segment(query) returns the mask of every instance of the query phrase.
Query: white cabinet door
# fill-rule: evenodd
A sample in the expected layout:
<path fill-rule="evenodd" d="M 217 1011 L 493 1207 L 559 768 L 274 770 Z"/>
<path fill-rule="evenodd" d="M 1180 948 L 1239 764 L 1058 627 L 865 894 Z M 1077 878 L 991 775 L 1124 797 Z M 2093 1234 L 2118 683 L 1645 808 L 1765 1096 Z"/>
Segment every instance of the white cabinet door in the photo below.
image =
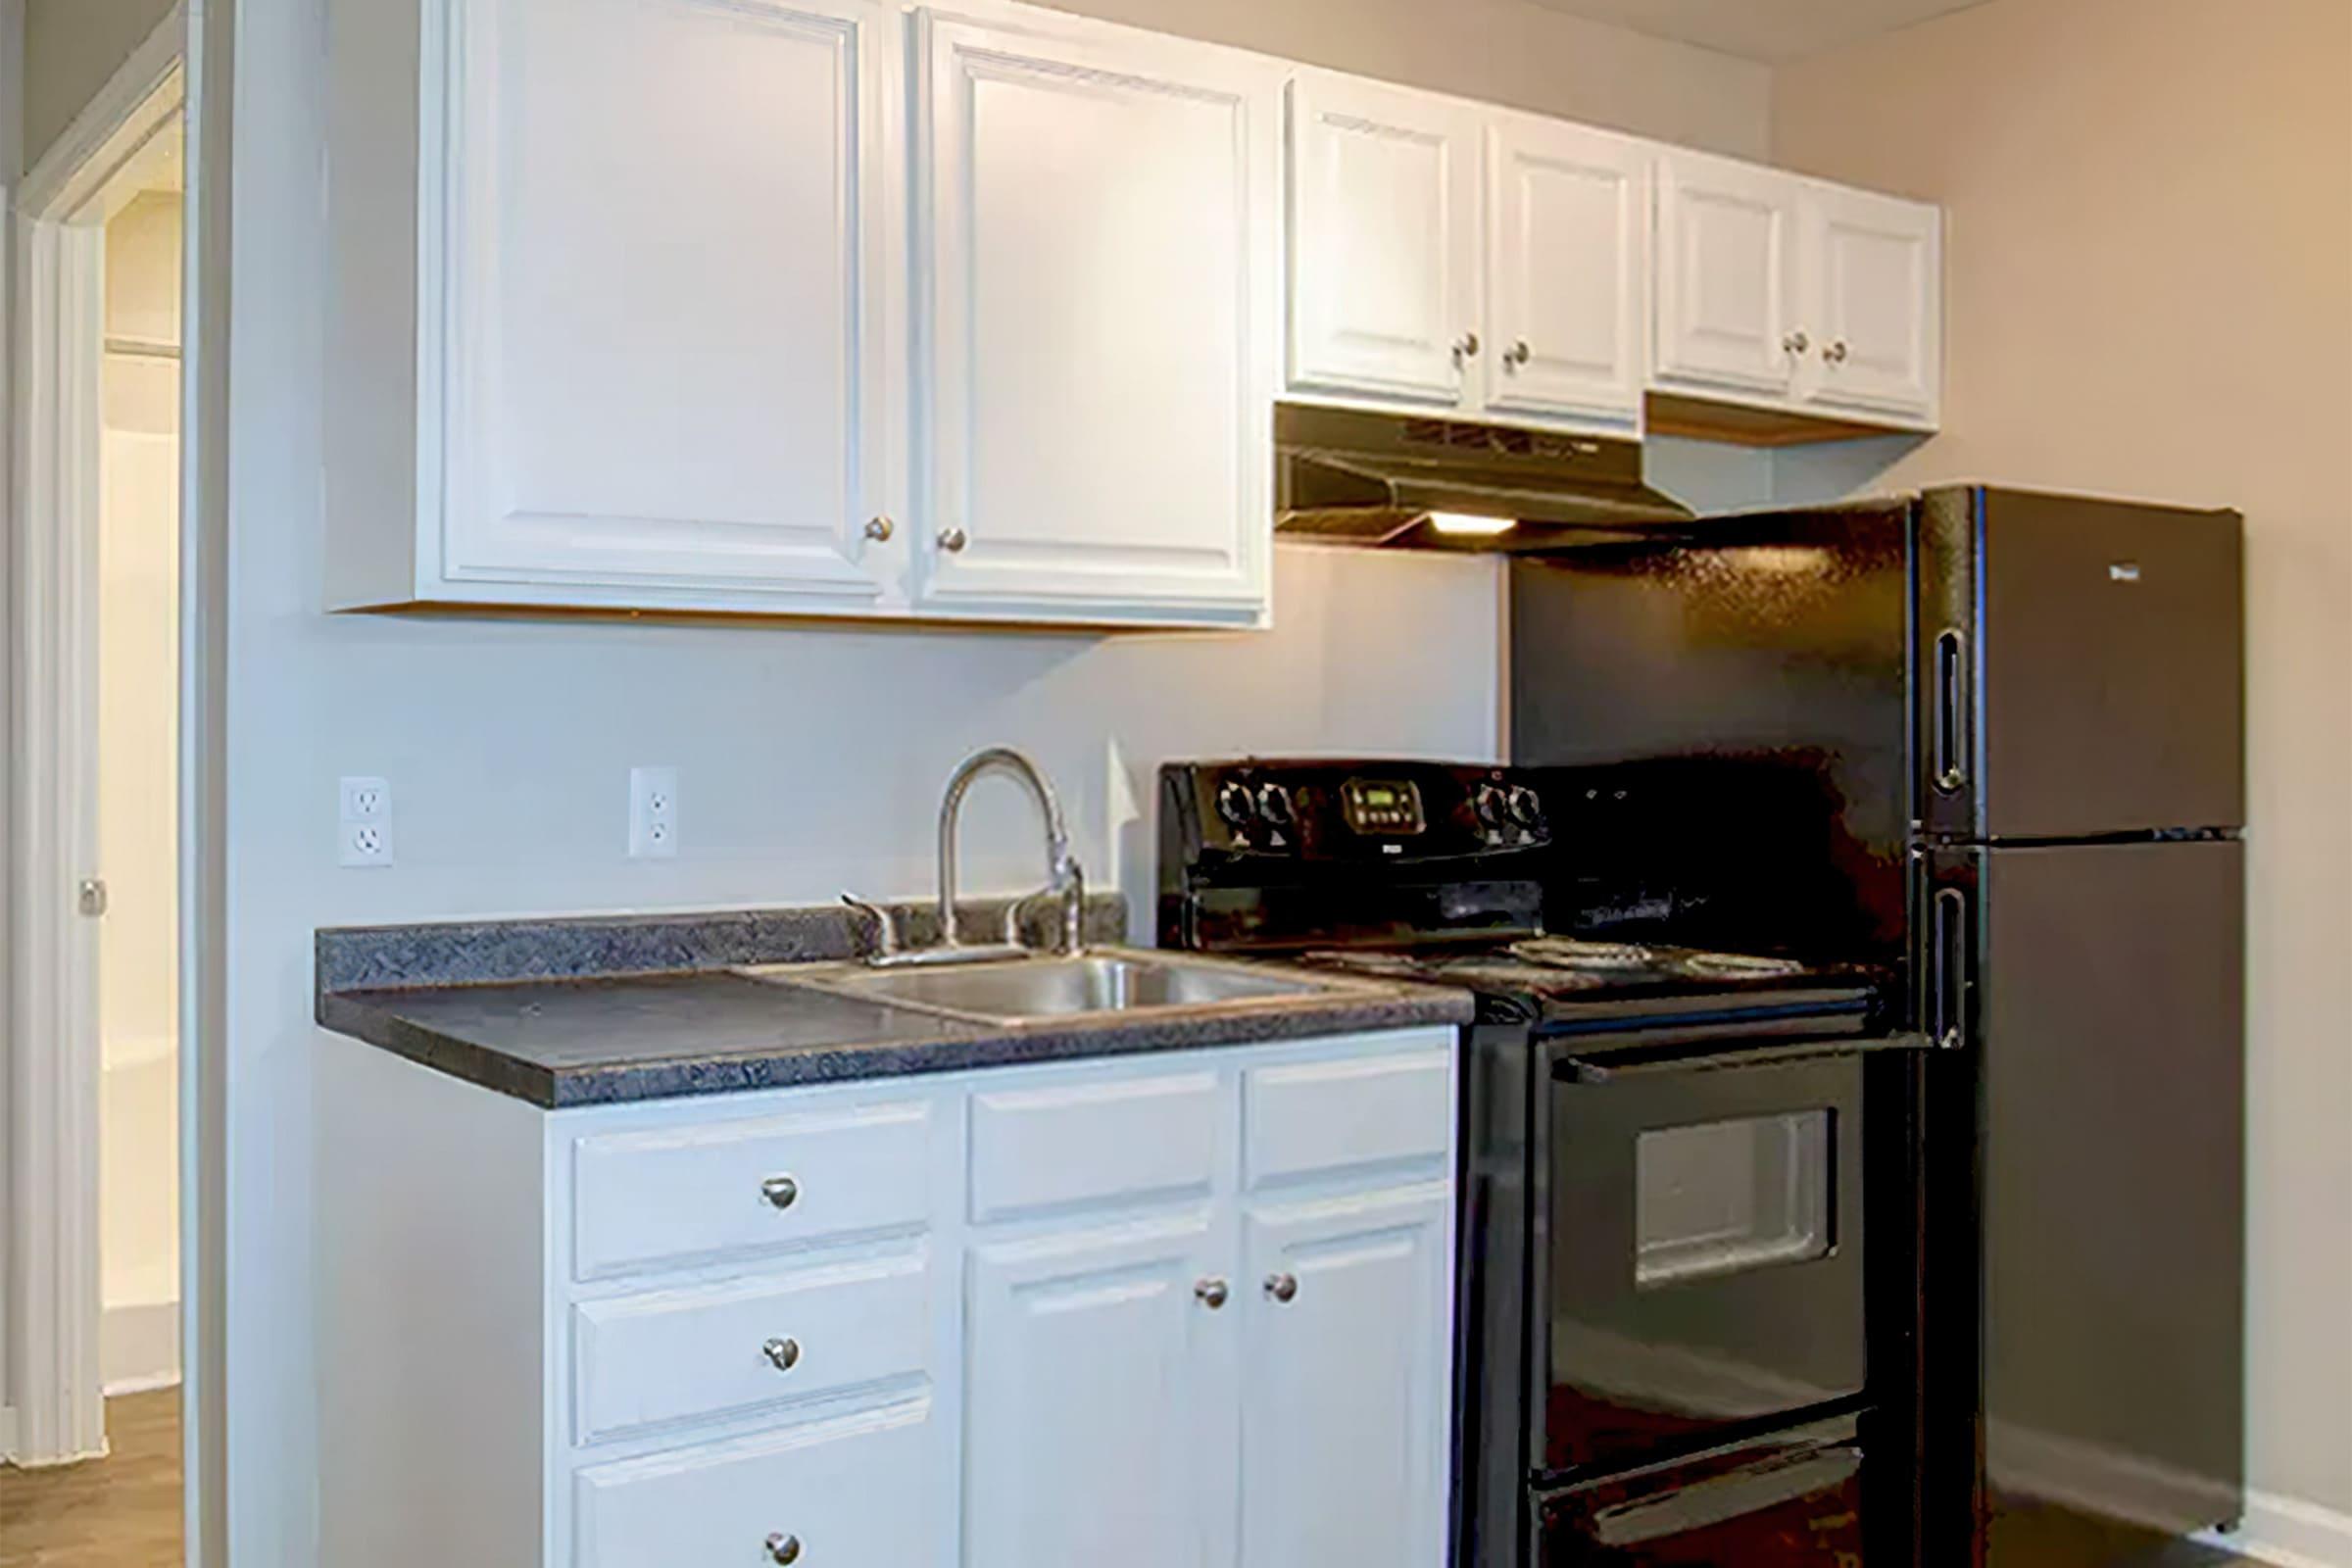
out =
<path fill-rule="evenodd" d="M 927 311 L 916 377 L 929 391 L 928 510 L 918 549 L 918 600 L 935 612 L 1087 620 L 1254 621 L 1265 610 L 1272 527 L 1271 414 L 1278 275 L 1279 77 L 1272 64 L 1229 51 L 1094 24 L 991 26 L 920 17 L 920 270 Z"/>
<path fill-rule="evenodd" d="M 1235 1475 L 1234 1302 L 1212 1309 L 1198 1293 L 1200 1282 L 1221 1276 L 1215 1257 L 1230 1247 L 1231 1228 L 1199 1212 L 1089 1232 L 977 1246 L 971 1256 L 965 1338 L 964 1568 L 1217 1568 L 1230 1562 Z"/>
<path fill-rule="evenodd" d="M 1290 381 L 1294 388 L 1356 394 L 1446 407 L 1460 404 L 1475 375 L 1480 351 L 1478 176 L 1482 121 L 1474 109 L 1448 100 L 1369 82 L 1306 73 L 1290 84 Z"/>
<path fill-rule="evenodd" d="M 1812 336 L 1801 324 L 1798 239 L 1801 184 L 1788 174 L 1674 150 L 1660 157 L 1657 169 L 1656 374 L 1660 381 L 1774 397 L 1788 396 Z"/>
<path fill-rule="evenodd" d="M 1450 1467 L 1450 1200 L 1446 1183 L 1293 1205 L 1251 1205 L 1245 1219 L 1249 1267 L 1243 1359 L 1243 1568 L 1351 1568 L 1362 1563 L 1440 1564 L 1446 1561 Z"/>
<path fill-rule="evenodd" d="M 1508 116 L 1489 130 L 1487 163 L 1487 315 L 1492 340 L 1483 358 L 1489 408 L 1631 425 L 1639 422 L 1646 374 L 1645 307 L 1649 295 L 1650 151 L 1639 142 L 1567 123 Z"/>
<path fill-rule="evenodd" d="M 1940 211 L 1933 206 L 1854 190 L 1816 185 L 1807 196 L 1809 268 L 1820 322 L 1809 394 L 1814 401 L 1857 410 L 1932 418 L 1936 409 L 1940 377 Z"/>
<path fill-rule="evenodd" d="M 890 151 L 901 24 L 888 6 L 856 0 L 439 0 L 427 29 L 427 99 L 423 381 L 442 395 L 438 419 L 425 421 L 423 470 L 440 473 L 438 537 L 423 540 L 419 575 L 458 583 L 586 584 L 636 592 L 760 593 L 856 611 L 881 593 L 861 530 L 891 489 L 894 362 L 888 346 L 899 181 Z"/>

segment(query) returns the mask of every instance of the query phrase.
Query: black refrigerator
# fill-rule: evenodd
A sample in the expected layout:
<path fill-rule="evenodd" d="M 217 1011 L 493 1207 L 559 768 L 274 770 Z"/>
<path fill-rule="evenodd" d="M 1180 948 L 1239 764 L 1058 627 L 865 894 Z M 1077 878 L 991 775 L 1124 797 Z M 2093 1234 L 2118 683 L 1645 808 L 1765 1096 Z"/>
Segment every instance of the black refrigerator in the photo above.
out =
<path fill-rule="evenodd" d="M 1905 497 L 1596 537 L 1511 564 L 1510 750 L 1515 764 L 1556 770 L 1553 923 L 1592 934 L 1880 964 L 1894 1005 L 1939 1044 L 1920 1077 L 1921 1148 L 1903 1200 L 1918 1217 L 1917 1289 L 1872 1364 L 1917 1414 L 1910 1487 L 1924 1563 L 2027 1565 L 2124 1562 L 2241 1513 L 2244 1231 L 2242 587 L 2237 514 L 1955 486 Z M 1635 846 L 1657 860 L 1655 895 L 1579 901 L 1577 880 L 1622 891 Z"/>

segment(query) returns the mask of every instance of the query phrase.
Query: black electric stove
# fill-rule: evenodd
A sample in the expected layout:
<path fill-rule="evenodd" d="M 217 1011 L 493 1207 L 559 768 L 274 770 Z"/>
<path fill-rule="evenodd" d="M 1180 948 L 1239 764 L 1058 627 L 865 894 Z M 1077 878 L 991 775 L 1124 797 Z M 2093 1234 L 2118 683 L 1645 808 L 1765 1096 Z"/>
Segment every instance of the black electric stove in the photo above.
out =
<path fill-rule="evenodd" d="M 1913 1560 L 1911 1486 L 1916 1387 L 1915 1063 L 1926 1039 L 1898 1030 L 1897 976 L 1809 948 L 1805 930 L 1726 953 L 1719 934 L 1763 932 L 1745 904 L 1734 921 L 1688 836 L 1625 810 L 1607 827 L 1589 806 L 1617 804 L 1569 775 L 1409 760 L 1248 760 L 1167 765 L 1161 772 L 1159 944 L 1468 988 L 1480 1009 L 1463 1042 L 1456 1568 L 1669 1568 L 1735 1561 L 1746 1568 L 1887 1568 Z"/>

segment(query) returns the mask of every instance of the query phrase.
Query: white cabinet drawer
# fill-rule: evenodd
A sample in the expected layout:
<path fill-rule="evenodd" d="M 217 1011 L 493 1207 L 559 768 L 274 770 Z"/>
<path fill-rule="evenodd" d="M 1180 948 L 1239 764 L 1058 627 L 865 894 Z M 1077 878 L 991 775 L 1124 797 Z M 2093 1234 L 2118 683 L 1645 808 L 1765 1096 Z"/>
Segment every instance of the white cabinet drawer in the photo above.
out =
<path fill-rule="evenodd" d="M 1440 1049 L 1363 1058 L 1357 1057 L 1254 1068 L 1246 1073 L 1244 1148 L 1247 1183 L 1253 1189 L 1285 1181 L 1442 1158 L 1452 1146 L 1452 1065 L 1450 1052 Z"/>
<path fill-rule="evenodd" d="M 694 1568 L 796 1559 L 807 1568 L 908 1568 L 934 1559 L 933 1507 L 948 1478 L 938 1473 L 927 1399 L 733 1442 L 592 1468 L 577 1474 L 574 1492 L 577 1568 Z"/>
<path fill-rule="evenodd" d="M 574 1274 L 583 1280 L 799 1246 L 809 1242 L 920 1227 L 930 1212 L 932 1112 L 927 1102 L 906 1102 L 581 1138 L 575 1149 Z"/>
<path fill-rule="evenodd" d="M 1215 1074 L 1203 1071 L 1148 1078 L 977 1094 L 971 1113 L 971 1219 L 982 1223 L 1092 1202 L 1207 1196 L 1215 1164 L 1219 1101 Z"/>
<path fill-rule="evenodd" d="M 923 1372 L 930 1302 L 928 1251 L 585 1302 L 574 1308 L 574 1439 L 583 1445 L 665 1422 L 726 1415 Z"/>

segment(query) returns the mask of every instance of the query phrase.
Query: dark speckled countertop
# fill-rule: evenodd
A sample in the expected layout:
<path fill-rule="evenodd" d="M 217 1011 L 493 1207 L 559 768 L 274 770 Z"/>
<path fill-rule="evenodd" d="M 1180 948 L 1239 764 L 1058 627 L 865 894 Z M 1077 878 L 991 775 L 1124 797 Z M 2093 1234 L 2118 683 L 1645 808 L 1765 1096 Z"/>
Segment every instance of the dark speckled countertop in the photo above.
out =
<path fill-rule="evenodd" d="M 1469 994 L 1433 987 L 1360 983 L 1353 989 L 1208 1012 L 1075 1019 L 1004 1028 L 833 995 L 781 980 L 754 979 L 732 972 L 736 965 L 838 959 L 852 955 L 850 916 L 833 908 L 344 929 L 318 934 L 318 1023 L 476 1084 L 549 1108 L 704 1095 L 1469 1021 Z M 1125 912 L 1113 897 L 1089 906 L 1089 938 L 1116 941 Z M 975 905 L 973 929 L 996 929 L 1003 906 Z M 927 940 L 921 910 L 909 910 L 911 940 Z"/>

